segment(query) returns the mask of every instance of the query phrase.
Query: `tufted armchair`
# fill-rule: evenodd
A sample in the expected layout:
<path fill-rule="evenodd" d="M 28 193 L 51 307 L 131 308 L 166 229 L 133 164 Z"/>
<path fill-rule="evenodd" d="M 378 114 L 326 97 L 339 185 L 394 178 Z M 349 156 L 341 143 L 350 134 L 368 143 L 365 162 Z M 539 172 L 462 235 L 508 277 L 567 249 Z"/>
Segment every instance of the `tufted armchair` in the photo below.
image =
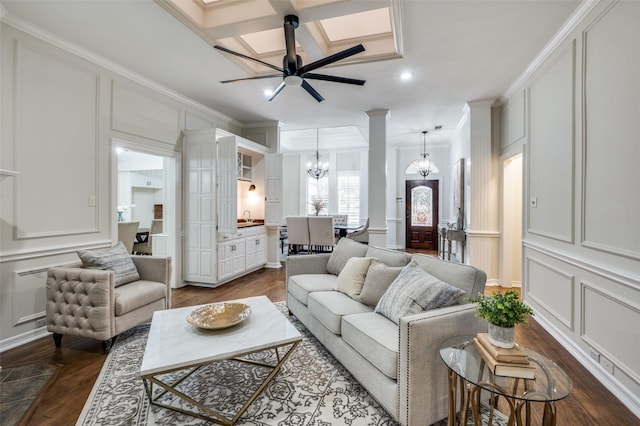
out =
<path fill-rule="evenodd" d="M 171 308 L 170 278 L 171 274 L 171 258 L 147 256 L 131 256 L 141 279 L 125 284 L 116 286 L 114 271 L 83 268 L 80 264 L 67 267 L 49 268 L 46 286 L 46 312 L 47 330 L 53 333 L 53 337 L 56 347 L 61 347 L 62 335 L 67 334 L 88 337 L 101 340 L 104 353 L 108 353 L 115 336 L 139 324 L 150 321 L 154 311 Z"/>

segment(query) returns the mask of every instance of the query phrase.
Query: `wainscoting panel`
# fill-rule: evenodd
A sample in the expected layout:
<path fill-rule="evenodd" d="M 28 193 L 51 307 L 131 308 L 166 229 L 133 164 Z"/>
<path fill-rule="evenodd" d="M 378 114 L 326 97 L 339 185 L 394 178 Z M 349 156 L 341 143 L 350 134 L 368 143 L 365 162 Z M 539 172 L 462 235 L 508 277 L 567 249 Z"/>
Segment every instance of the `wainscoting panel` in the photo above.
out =
<path fill-rule="evenodd" d="M 575 276 L 562 267 L 555 266 L 548 262 L 527 256 L 526 261 L 526 280 L 527 286 L 525 294 L 526 299 L 533 301 L 551 315 L 569 330 L 574 330 L 574 288 Z"/>
<path fill-rule="evenodd" d="M 52 49 L 46 50 L 39 44 L 16 40 L 14 44 L 15 75 L 13 86 L 15 110 L 13 120 L 15 125 L 13 145 L 16 169 L 21 174 L 15 180 L 14 236 L 15 240 L 98 232 L 98 214 L 95 201 L 98 196 L 97 173 L 99 90 L 100 77 L 98 71 L 92 69 L 83 61 Z"/>
<path fill-rule="evenodd" d="M 575 94 L 573 89 L 575 82 L 575 43 L 571 43 L 529 88 L 529 106 L 530 122 L 528 153 L 528 167 L 529 171 L 528 188 L 528 232 L 572 243 L 574 239 L 574 117 Z"/>
<path fill-rule="evenodd" d="M 638 346 L 640 339 L 640 300 L 622 300 L 615 294 L 608 290 L 609 286 L 602 286 L 583 281 L 581 285 L 581 311 L 587 313 L 581 319 L 582 339 L 609 359 L 618 368 L 634 380 L 636 385 L 640 385 L 640 353 Z"/>
<path fill-rule="evenodd" d="M 46 293 L 46 282 L 48 267 L 43 267 L 35 269 L 16 271 L 12 284 L 13 286 L 11 306 L 12 308 L 12 326 L 18 326 L 39 320 L 45 317 Z"/>
<path fill-rule="evenodd" d="M 525 138 L 525 93 L 521 92 L 512 98 L 503 109 L 502 114 L 502 149 L 504 149 L 513 143 Z"/>
<path fill-rule="evenodd" d="M 637 52 L 640 52 L 640 2 L 617 2 L 584 32 L 584 103 L 585 119 L 583 190 L 583 245 L 634 258 L 640 258 L 640 229 L 637 225 L 637 217 L 640 210 L 640 198 L 638 194 L 640 146 L 637 142 L 638 101 L 640 97 L 640 85 L 628 83 L 632 81 L 637 82 L 637 72 L 640 62 Z M 614 217 L 614 223 L 609 222 Z"/>
<path fill-rule="evenodd" d="M 158 95 L 151 97 L 127 86 L 123 83 L 112 81 L 112 116 L 111 126 L 113 130 L 171 144 L 177 144 L 180 132 L 180 119 L 181 111 L 179 107 L 170 104 L 168 100 L 163 101 Z"/>

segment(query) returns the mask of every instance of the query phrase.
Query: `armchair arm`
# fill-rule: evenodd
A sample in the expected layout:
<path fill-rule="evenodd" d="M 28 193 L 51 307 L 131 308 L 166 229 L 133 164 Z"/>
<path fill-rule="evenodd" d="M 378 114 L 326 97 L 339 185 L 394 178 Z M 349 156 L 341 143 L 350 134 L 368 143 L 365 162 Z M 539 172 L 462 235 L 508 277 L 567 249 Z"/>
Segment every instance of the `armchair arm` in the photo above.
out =
<path fill-rule="evenodd" d="M 172 266 L 171 257 L 147 256 L 142 255 L 140 256 L 132 255 L 131 257 L 135 265 L 141 280 L 154 281 L 164 283 L 167 287 L 167 309 L 171 308 L 171 270 Z"/>
<path fill-rule="evenodd" d="M 292 256 L 287 256 L 286 261 L 286 284 L 290 276 L 304 274 L 327 274 L 327 264 L 331 253 L 322 253 L 320 254 Z"/>
<path fill-rule="evenodd" d="M 451 337 L 459 335 L 472 335 L 487 331 L 487 322 L 475 316 L 475 304 L 467 303 L 408 316 L 400 319 L 400 339 L 398 380 L 399 396 L 399 415 L 401 424 L 431 424 L 448 416 L 448 390 L 447 368 L 441 359 L 439 351 L 442 342 Z"/>
<path fill-rule="evenodd" d="M 46 284 L 46 293 L 47 297 L 46 308 L 47 330 L 53 332 L 61 334 L 74 334 L 101 340 L 106 340 L 112 337 L 115 329 L 115 316 L 113 310 L 115 296 L 114 293 L 115 283 L 113 271 L 91 269 L 58 267 L 49 269 Z"/>

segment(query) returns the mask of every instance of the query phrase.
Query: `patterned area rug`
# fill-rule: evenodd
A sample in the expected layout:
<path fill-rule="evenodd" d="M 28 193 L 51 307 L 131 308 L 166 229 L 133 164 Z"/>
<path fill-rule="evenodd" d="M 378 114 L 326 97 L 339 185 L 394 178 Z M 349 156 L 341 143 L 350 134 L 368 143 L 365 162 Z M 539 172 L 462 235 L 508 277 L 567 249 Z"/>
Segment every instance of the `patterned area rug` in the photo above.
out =
<path fill-rule="evenodd" d="M 295 317 L 288 317 L 303 336 L 303 340 L 283 366 L 280 371 L 239 420 L 237 425 L 275 425 L 326 426 L 330 425 L 373 426 L 394 426 L 398 424 L 367 392 L 348 372 L 306 329 Z M 150 325 L 142 325 L 122 334 L 108 356 L 76 425 L 210 425 L 207 421 L 150 404 L 138 373 Z M 264 367 L 235 361 L 225 361 L 201 368 L 180 384 L 178 389 L 231 418 L 268 373 Z M 194 407 L 167 394 L 161 402 L 193 411 Z M 254 354 L 254 360 L 273 361 L 275 354 L 271 351 Z M 282 302 L 276 304 L 281 311 L 286 312 L 286 306 Z M 435 425 L 446 425 L 445 421 Z"/>

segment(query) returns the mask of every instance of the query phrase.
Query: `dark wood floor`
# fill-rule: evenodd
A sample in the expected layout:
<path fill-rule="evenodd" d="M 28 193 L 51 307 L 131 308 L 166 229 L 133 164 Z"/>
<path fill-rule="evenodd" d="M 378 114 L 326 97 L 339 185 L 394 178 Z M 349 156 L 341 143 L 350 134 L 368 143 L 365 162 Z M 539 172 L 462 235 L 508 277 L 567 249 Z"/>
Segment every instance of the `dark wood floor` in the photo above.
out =
<path fill-rule="evenodd" d="M 0 364 L 4 367 L 31 362 L 52 362 L 61 365 L 55 382 L 46 390 L 27 425 L 74 425 L 99 373 L 105 358 L 102 354 L 100 342 L 89 339 L 65 336 L 62 341 L 62 349 L 56 350 L 51 337 L 42 338 L 1 354 Z M 640 420 L 623 405 L 537 323 L 531 319 L 529 325 L 517 328 L 517 341 L 522 344 L 556 361 L 572 378 L 575 387 L 571 396 L 557 403 L 558 424 L 567 426 L 610 425 L 640 426 Z M 285 272 L 283 268 L 260 270 L 215 289 L 190 286 L 173 291 L 173 307 L 179 307 L 195 305 L 263 294 L 274 302 L 285 300 Z M 540 411 L 534 406 L 535 424 L 540 424 Z M 494 288 L 487 288 L 487 294 L 491 293 Z"/>

